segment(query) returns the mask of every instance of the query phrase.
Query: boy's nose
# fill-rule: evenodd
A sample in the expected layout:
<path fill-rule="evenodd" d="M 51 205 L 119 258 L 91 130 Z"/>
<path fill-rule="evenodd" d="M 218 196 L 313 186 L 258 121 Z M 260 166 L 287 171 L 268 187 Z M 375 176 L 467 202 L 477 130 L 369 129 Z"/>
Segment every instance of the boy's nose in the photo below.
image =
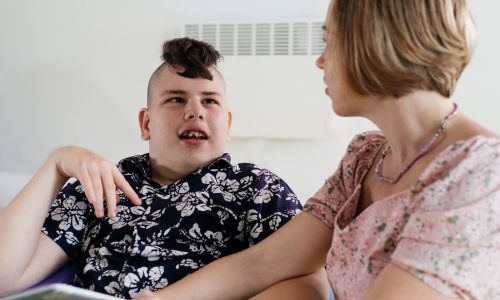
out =
<path fill-rule="evenodd" d="M 194 103 L 186 106 L 185 120 L 194 119 L 204 119 L 203 107 L 199 104 Z"/>

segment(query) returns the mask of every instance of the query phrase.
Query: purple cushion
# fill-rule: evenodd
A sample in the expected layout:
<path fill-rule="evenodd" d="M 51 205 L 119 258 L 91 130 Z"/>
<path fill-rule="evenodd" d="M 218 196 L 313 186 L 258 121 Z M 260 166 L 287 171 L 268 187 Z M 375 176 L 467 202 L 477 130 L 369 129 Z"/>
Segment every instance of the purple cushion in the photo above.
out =
<path fill-rule="evenodd" d="M 45 279 L 41 281 L 29 288 L 29 289 L 46 285 L 54 283 L 61 283 L 72 284 L 77 270 L 77 265 L 73 263 L 71 263 L 66 265 L 62 268 L 51 275 Z"/>

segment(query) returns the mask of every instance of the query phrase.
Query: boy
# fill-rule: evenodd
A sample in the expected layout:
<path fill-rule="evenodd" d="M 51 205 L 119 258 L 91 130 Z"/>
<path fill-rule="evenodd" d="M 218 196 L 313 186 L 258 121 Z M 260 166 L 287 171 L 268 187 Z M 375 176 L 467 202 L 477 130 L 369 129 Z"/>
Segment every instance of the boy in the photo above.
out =
<path fill-rule="evenodd" d="M 228 140 L 232 117 L 225 101 L 225 83 L 216 67 L 220 54 L 208 44 L 185 38 L 166 42 L 163 49 L 164 63 L 152 74 L 148 87 L 148 105 L 139 112 L 141 137 L 149 143 L 149 153 L 127 158 L 119 162 L 118 167 L 89 150 L 68 146 L 56 150 L 28 184 L 2 212 L 0 219 L 0 263 L 6 271 L 0 272 L 0 295 L 26 288 L 42 279 L 69 261 L 75 261 L 79 268 L 74 281 L 77 286 L 121 297 L 134 297 L 144 290 L 159 290 L 219 258 L 243 250 L 265 238 L 293 217 L 301 208 L 299 201 L 285 182 L 269 171 L 250 164 L 231 165 L 229 154 L 224 154 L 224 145 Z M 304 277 L 303 281 L 313 289 L 321 289 L 321 279 Z M 70 180 L 57 195 L 58 190 L 70 176 L 79 180 Z M 273 287 L 266 293 L 273 294 Z"/>

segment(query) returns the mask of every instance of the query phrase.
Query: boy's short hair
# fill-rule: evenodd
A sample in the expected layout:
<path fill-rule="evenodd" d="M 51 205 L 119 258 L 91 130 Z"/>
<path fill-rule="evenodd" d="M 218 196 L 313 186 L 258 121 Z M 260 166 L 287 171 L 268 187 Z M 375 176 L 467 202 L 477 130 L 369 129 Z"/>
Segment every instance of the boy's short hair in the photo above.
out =
<path fill-rule="evenodd" d="M 213 79 L 210 70 L 211 67 L 215 67 L 221 57 L 220 53 L 210 44 L 200 41 L 185 37 L 166 41 L 163 46 L 162 58 L 167 64 L 184 68 L 184 72 L 178 74 L 188 78 L 197 78 L 199 77 L 211 80 Z"/>
<path fill-rule="evenodd" d="M 205 42 L 185 37 L 166 41 L 163 45 L 162 58 L 164 62 L 155 70 L 151 76 L 148 86 L 148 105 L 151 103 L 152 81 L 165 65 L 169 65 L 182 68 L 184 72 L 178 72 L 178 75 L 189 78 L 204 78 L 209 80 L 213 80 L 213 76 L 211 72 L 211 68 L 216 68 L 217 64 L 222 57 L 220 53 L 211 45 Z"/>
<path fill-rule="evenodd" d="M 336 53 L 336 61 L 344 72 L 347 82 L 354 91 L 362 95 L 370 94 L 400 97 L 418 89 L 436 91 L 446 97 L 450 97 L 463 70 L 470 60 L 475 43 L 475 26 L 467 6 L 467 0 L 445 0 L 433 1 L 411 0 L 332 0 L 328 26 L 337 38 L 332 39 Z"/>

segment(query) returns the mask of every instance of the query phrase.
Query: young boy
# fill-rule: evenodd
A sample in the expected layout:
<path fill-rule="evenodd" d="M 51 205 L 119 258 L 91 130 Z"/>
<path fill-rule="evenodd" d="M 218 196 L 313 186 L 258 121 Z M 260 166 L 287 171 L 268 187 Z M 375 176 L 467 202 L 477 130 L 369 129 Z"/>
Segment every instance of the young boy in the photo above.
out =
<path fill-rule="evenodd" d="M 224 154 L 224 145 L 228 140 L 232 117 L 225 100 L 225 82 L 215 67 L 221 55 L 209 44 L 184 38 L 168 41 L 164 44 L 163 57 L 165 61 L 152 75 L 148 87 L 148 104 L 139 113 L 141 137 L 149 143 L 149 153 L 124 159 L 118 163 L 118 167 L 91 151 L 75 147 L 65 147 L 55 150 L 28 184 L 0 214 L 0 295 L 14 292 L 32 285 L 70 261 L 76 262 L 79 269 L 74 280 L 77 286 L 121 297 L 131 298 L 146 290 L 156 290 L 164 288 L 218 258 L 240 251 L 264 239 L 296 215 L 301 206 L 295 195 L 284 181 L 269 171 L 247 163 L 232 165 L 228 154 Z M 315 293 L 325 295 L 327 291 L 324 277 L 311 275 L 291 282 L 289 286 L 308 288 Z M 263 293 L 263 298 L 283 292 L 284 281 Z M 78 179 L 69 181 L 59 193 L 60 188 L 70 176 Z"/>

